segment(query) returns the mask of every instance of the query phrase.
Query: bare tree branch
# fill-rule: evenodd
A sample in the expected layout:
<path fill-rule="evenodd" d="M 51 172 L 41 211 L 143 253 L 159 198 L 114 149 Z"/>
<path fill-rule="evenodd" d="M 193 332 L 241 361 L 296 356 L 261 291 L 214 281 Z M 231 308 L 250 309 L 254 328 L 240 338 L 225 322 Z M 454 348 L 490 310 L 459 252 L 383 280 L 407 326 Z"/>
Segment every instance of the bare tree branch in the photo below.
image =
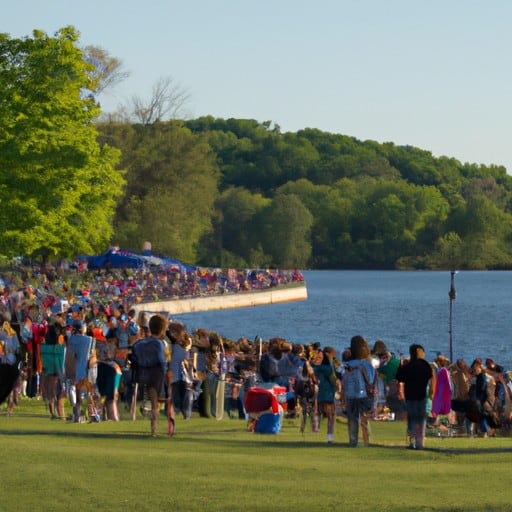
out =
<path fill-rule="evenodd" d="M 147 126 L 156 122 L 171 119 L 176 119 L 182 116 L 184 112 L 184 106 L 189 98 L 189 93 L 178 84 L 176 84 L 172 77 L 161 77 L 155 84 L 152 89 L 151 97 L 147 101 L 136 95 L 132 97 L 132 109 L 134 118 L 142 124 Z"/>

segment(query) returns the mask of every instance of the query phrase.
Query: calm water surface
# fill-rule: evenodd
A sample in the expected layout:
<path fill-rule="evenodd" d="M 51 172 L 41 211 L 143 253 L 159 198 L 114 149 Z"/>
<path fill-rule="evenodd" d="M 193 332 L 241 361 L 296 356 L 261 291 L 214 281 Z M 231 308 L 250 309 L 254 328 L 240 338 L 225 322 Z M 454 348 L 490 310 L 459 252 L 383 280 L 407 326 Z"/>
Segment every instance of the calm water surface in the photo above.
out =
<path fill-rule="evenodd" d="M 450 272 L 348 271 L 304 271 L 308 292 L 308 301 L 250 308 L 179 315 L 174 318 L 185 323 L 190 330 L 200 327 L 216 331 L 229 338 L 236 339 L 243 336 L 253 339 L 257 334 L 266 339 L 277 336 L 299 343 L 319 342 L 324 346 L 328 344 L 342 350 L 354 334 L 361 334 L 372 343 L 377 339 L 383 339 L 390 349 L 398 353 L 407 353 L 409 344 L 413 342 L 423 343 L 430 359 L 439 351 L 449 356 L 450 342 L 450 301 L 448 293 L 450 288 Z M 460 271 L 455 276 L 456 297 L 452 304 L 452 345 L 454 358 L 463 357 L 470 363 L 475 356 L 490 357 L 512 370 L 512 343 L 509 320 L 512 309 L 512 272 Z"/>

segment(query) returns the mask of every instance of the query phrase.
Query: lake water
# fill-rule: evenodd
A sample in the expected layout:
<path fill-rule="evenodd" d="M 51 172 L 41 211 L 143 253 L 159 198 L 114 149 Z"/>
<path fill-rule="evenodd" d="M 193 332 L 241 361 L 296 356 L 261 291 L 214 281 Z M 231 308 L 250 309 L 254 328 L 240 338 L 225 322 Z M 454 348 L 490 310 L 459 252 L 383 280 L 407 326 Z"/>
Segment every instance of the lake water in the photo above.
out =
<path fill-rule="evenodd" d="M 257 334 L 264 339 L 279 336 L 295 343 L 320 342 L 322 346 L 331 345 L 339 349 L 345 348 L 354 334 L 362 334 L 372 345 L 376 339 L 383 339 L 391 351 L 407 354 L 410 343 L 424 344 L 428 358 L 433 359 L 438 351 L 450 356 L 450 293 L 451 275 L 449 271 L 427 272 L 409 271 L 304 271 L 308 292 L 308 301 L 238 309 L 181 315 L 173 317 L 185 323 L 190 330 L 200 327 L 216 331 L 228 338 L 237 339 L 243 336 L 253 339 Z M 469 364 L 476 357 L 490 358 L 512 370 L 512 347 L 510 314 L 512 310 L 512 272 L 460 271 L 455 274 L 454 283 L 457 297 L 452 302 L 452 342 L 453 358 L 464 358 Z"/>

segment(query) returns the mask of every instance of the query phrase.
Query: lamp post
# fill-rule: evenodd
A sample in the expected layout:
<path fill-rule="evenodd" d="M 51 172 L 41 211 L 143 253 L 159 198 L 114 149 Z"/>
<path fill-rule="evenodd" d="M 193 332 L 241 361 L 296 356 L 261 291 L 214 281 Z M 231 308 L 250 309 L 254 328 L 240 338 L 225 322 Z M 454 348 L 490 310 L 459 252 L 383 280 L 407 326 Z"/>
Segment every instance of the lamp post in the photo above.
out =
<path fill-rule="evenodd" d="M 450 362 L 453 362 L 453 302 L 456 297 L 456 292 L 454 282 L 456 271 L 452 269 L 451 274 L 449 297 L 450 300 L 449 305 L 449 346 Z"/>

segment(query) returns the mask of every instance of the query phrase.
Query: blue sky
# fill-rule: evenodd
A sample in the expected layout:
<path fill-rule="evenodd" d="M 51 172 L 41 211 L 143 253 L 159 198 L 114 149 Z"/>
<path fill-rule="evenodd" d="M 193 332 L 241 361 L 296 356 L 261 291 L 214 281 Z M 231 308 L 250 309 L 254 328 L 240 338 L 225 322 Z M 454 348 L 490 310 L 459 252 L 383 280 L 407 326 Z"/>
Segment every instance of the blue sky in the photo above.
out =
<path fill-rule="evenodd" d="M 199 0 L 91 0 L 87 2 L 71 0 L 15 0 L 2 7 L 0 30 L 14 37 L 30 36 L 35 28 L 52 34 L 65 25 L 72 25 L 81 33 L 80 44 L 100 46 L 122 61 L 130 77 L 114 90 L 100 98 L 104 110 L 111 111 L 134 95 L 147 99 L 158 78 L 171 76 L 176 84 L 189 91 L 188 117 L 207 115 L 224 118 L 247 118 L 277 123 L 283 131 L 296 131 L 306 127 L 399 145 L 409 144 L 432 152 L 435 156 L 446 155 L 466 162 L 503 165 L 512 173 L 511 121 L 512 117 L 512 67 L 510 61 L 512 46 L 512 1 L 508 0 Z"/>

